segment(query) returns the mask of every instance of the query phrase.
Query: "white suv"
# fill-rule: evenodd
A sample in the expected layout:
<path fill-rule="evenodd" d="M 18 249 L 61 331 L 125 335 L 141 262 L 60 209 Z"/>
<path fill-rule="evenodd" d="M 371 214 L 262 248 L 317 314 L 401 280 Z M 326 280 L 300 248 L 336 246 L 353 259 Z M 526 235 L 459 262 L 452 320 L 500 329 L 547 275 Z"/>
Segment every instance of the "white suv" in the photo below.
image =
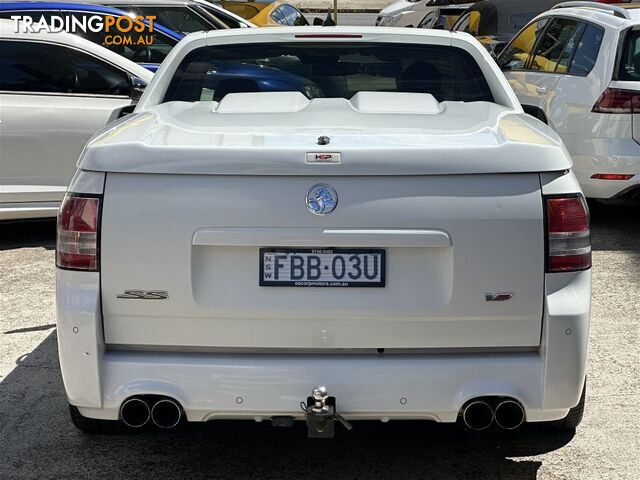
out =
<path fill-rule="evenodd" d="M 549 124 L 562 138 L 574 161 L 574 171 L 586 196 L 598 199 L 640 200 L 640 15 L 639 4 L 624 7 L 587 2 L 567 2 L 537 17 L 517 35 L 498 58 L 498 62 L 526 112 Z"/>

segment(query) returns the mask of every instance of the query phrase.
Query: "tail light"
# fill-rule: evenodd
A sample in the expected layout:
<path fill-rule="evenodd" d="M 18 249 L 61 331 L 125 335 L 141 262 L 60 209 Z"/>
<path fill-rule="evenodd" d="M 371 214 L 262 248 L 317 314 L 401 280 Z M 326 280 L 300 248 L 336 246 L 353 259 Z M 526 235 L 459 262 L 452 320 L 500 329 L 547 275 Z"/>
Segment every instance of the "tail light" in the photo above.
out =
<path fill-rule="evenodd" d="M 63 201 L 58 214 L 56 258 L 56 267 L 74 270 L 95 271 L 99 270 L 98 232 L 100 220 L 100 198 L 96 196 L 67 194 Z"/>
<path fill-rule="evenodd" d="M 615 114 L 627 114 L 640 113 L 640 91 L 625 90 L 621 89 L 607 88 L 597 101 L 592 110 L 594 113 Z"/>
<path fill-rule="evenodd" d="M 579 271 L 589 269 L 591 265 L 590 219 L 587 205 L 583 195 L 552 197 L 546 197 L 547 230 L 548 272 L 564 272 Z"/>
<path fill-rule="evenodd" d="M 319 39 L 352 39 L 363 38 L 363 34 L 298 34 L 294 36 L 296 38 Z"/>
<path fill-rule="evenodd" d="M 590 179 L 611 180 L 617 181 L 624 180 L 629 180 L 635 176 L 632 174 L 593 174 Z"/>

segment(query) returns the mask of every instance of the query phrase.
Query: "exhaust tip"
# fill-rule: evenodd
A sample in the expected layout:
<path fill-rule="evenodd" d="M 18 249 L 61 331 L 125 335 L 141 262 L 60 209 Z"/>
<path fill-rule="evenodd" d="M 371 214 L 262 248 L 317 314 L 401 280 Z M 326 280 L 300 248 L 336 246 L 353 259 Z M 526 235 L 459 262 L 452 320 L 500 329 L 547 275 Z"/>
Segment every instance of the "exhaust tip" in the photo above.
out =
<path fill-rule="evenodd" d="M 476 400 L 469 403 L 463 410 L 463 419 L 464 423 L 469 429 L 477 431 L 485 430 L 490 427 L 494 420 L 494 413 L 492 408 L 486 401 Z"/>
<path fill-rule="evenodd" d="M 182 417 L 182 411 L 180 405 L 172 399 L 162 399 L 155 403 L 151 410 L 151 418 L 154 424 L 159 428 L 168 429 L 176 427 L 179 423 Z"/>
<path fill-rule="evenodd" d="M 525 417 L 525 412 L 521 404 L 513 400 L 505 400 L 498 404 L 495 410 L 495 420 L 497 425 L 503 429 L 508 430 L 513 430 L 519 427 L 523 424 Z"/>
<path fill-rule="evenodd" d="M 123 403 L 120 409 L 120 418 L 125 425 L 132 428 L 140 428 L 147 424 L 150 418 L 150 410 L 148 404 L 143 400 L 139 398 L 130 398 Z"/>

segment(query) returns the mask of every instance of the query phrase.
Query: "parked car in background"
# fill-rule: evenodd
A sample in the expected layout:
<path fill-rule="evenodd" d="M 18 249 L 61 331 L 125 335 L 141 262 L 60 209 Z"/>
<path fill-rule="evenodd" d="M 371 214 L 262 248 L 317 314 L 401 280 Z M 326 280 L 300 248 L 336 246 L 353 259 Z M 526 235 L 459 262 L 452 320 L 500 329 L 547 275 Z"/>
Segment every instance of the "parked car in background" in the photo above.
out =
<path fill-rule="evenodd" d="M 487 51 L 466 35 L 435 30 L 364 27 L 290 27 L 277 29 L 244 29 L 193 33 L 178 45 L 130 116 L 104 128 L 87 144 L 59 215 L 57 241 L 57 333 L 61 370 L 74 424 L 85 431 L 112 431 L 117 420 L 131 429 L 154 424 L 160 428 L 219 419 L 271 420 L 281 426 L 306 419 L 310 436 L 332 436 L 334 424 L 355 420 L 419 419 L 450 423 L 460 420 L 473 429 L 514 429 L 524 422 L 552 422 L 569 431 L 577 428 L 583 413 L 591 289 L 589 215 L 566 150 L 554 130 L 526 114 Z M 220 92 L 211 82 L 225 64 L 272 68 L 319 86 L 324 98 L 308 98 L 295 85 L 281 92 Z"/>
<path fill-rule="evenodd" d="M 640 9 L 640 5 L 617 6 L 593 4 L 572 7 L 556 8 L 539 16 L 522 30 L 505 49 L 498 59 L 498 63 L 526 111 L 549 125 L 561 136 L 573 159 L 575 172 L 586 196 L 606 200 L 615 199 L 640 201 Z"/>
<path fill-rule="evenodd" d="M 309 24 L 306 18 L 298 9 L 289 4 L 278 1 L 240 1 L 236 0 L 230 1 L 225 0 L 220 3 L 222 7 L 248 20 L 253 24 L 260 27 L 289 26 L 305 26 Z"/>
<path fill-rule="evenodd" d="M 153 74 L 149 71 L 119 55 L 78 36 L 65 33 L 14 33 L 14 22 L 0 19 L 0 220 L 46 217 L 54 217 L 75 169 L 77 158 L 91 135 L 106 123 L 113 110 L 136 101 Z"/>
<path fill-rule="evenodd" d="M 283 69 L 278 65 L 274 65 L 269 62 L 225 62 L 219 61 L 209 64 L 216 71 L 208 75 L 202 85 L 198 85 L 201 101 L 220 101 L 227 95 L 233 93 L 249 93 L 295 91 L 301 93 L 308 99 L 325 97 L 325 93 L 316 83 L 301 75 Z M 193 92 L 188 83 L 181 90 L 175 93 L 176 99 L 181 98 L 191 100 Z"/>
<path fill-rule="evenodd" d="M 519 30 L 537 15 L 562 2 L 562 0 L 482 0 L 469 7 L 458 19 L 451 31 L 466 32 L 476 37 L 485 47 L 490 52 L 497 55 Z"/>
<path fill-rule="evenodd" d="M 109 33 L 104 30 L 95 32 L 91 31 L 85 32 L 78 31 L 76 33 L 93 42 L 111 50 L 134 62 L 141 64 L 151 71 L 155 71 L 171 50 L 184 36 L 165 27 L 158 22 L 153 22 L 153 28 L 145 21 L 145 29 L 139 32 L 131 31 L 125 34 L 132 39 L 132 43 L 127 45 L 122 43 L 110 43 L 107 38 Z M 53 15 L 78 18 L 100 16 L 98 17 L 130 15 L 125 11 L 101 5 L 60 2 L 2 2 L 0 6 L 0 18 L 9 19 L 13 16 L 29 17 L 36 22 L 42 18 L 49 19 Z M 146 42 L 138 43 L 140 39 L 145 39 L 151 36 L 153 40 L 150 45 Z"/>
<path fill-rule="evenodd" d="M 417 27 L 422 23 L 422 28 L 426 28 L 423 22 L 427 16 L 437 10 L 437 7 L 452 5 L 473 3 L 474 0 L 399 0 L 382 9 L 379 13 L 375 25 L 379 26 L 412 27 Z M 427 19 L 426 22 L 431 21 Z"/>
<path fill-rule="evenodd" d="M 417 28 L 423 28 L 428 29 L 433 28 L 438 29 L 451 30 L 459 18 L 472 4 L 470 3 L 464 3 L 466 4 L 461 4 L 438 7 L 429 11 L 422 21 L 418 24 Z"/>
<path fill-rule="evenodd" d="M 248 21 L 216 4 L 201 0 L 92 0 L 88 3 L 98 3 L 130 12 L 136 15 L 151 15 L 156 16 L 156 21 L 168 28 L 184 35 L 197 31 L 233 28 L 242 28 L 255 26 Z"/>

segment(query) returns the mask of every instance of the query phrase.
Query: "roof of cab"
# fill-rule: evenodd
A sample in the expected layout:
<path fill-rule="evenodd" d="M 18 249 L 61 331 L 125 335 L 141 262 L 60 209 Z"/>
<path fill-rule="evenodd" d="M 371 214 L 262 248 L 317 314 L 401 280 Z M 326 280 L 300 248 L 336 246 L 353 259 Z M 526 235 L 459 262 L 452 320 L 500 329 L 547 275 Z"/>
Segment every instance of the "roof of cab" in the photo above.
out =
<path fill-rule="evenodd" d="M 204 32 L 197 32 L 190 34 L 171 51 L 158 71 L 151 88 L 146 90 L 137 107 L 139 111 L 162 102 L 163 95 L 180 61 L 188 54 L 196 49 L 211 46 L 264 43 L 299 42 L 315 43 L 319 42 L 334 43 L 373 43 L 422 45 L 427 44 L 461 49 L 473 56 L 488 80 L 497 103 L 511 108 L 515 111 L 522 111 L 521 105 L 493 59 L 484 47 L 473 37 L 467 33 L 428 29 L 409 29 L 389 27 L 338 26 L 328 27 L 302 26 L 298 27 L 282 27 L 247 29 L 229 29 Z"/>

